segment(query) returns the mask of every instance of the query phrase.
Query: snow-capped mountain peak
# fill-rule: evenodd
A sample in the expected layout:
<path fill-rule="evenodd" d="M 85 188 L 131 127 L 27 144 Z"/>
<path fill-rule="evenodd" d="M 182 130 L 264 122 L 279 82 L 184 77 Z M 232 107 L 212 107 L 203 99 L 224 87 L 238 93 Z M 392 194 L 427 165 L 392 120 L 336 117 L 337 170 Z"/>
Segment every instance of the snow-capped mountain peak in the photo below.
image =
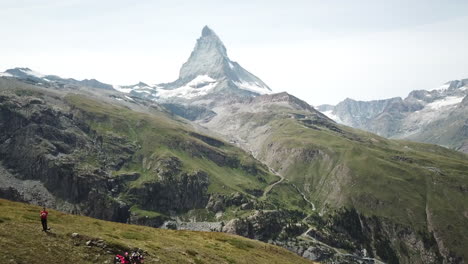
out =
<path fill-rule="evenodd" d="M 180 70 L 179 77 L 176 81 L 166 84 L 161 84 L 159 94 L 166 94 L 171 96 L 184 98 L 187 93 L 172 93 L 162 91 L 164 90 L 171 90 L 190 87 L 189 83 L 191 83 L 201 76 L 205 76 L 217 81 L 215 85 L 211 84 L 209 91 L 194 93 L 190 92 L 189 94 L 197 96 L 190 96 L 190 99 L 201 96 L 207 95 L 225 90 L 229 90 L 244 95 L 249 94 L 253 96 L 261 94 L 266 94 L 271 93 L 271 89 L 260 79 L 243 68 L 236 62 L 230 60 L 227 54 L 227 51 L 223 43 L 215 32 L 206 25 L 202 30 L 201 36 L 197 41 L 194 49 L 189 58 L 182 66 Z M 203 87 L 198 87 L 194 89 L 200 89 Z"/>

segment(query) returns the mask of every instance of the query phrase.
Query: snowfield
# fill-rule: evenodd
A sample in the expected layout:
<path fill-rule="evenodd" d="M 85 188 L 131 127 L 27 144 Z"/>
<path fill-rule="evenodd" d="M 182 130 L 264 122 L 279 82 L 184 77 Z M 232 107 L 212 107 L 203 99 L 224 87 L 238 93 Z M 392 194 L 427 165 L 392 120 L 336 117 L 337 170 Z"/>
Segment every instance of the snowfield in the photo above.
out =
<path fill-rule="evenodd" d="M 46 75 L 43 74 L 29 69 L 28 70 L 24 69 L 18 69 L 22 72 L 28 75 L 33 76 L 38 78 L 42 78 L 46 76 Z"/>
<path fill-rule="evenodd" d="M 437 110 L 442 108 L 445 107 L 458 104 L 462 101 L 464 97 L 448 96 L 446 98 L 439 100 L 433 102 L 426 105 L 426 107 L 432 109 Z"/>
<path fill-rule="evenodd" d="M 322 113 L 331 119 L 338 123 L 343 123 L 342 121 L 337 115 L 333 114 L 333 111 L 331 110 L 327 111 L 323 111 Z"/>
<path fill-rule="evenodd" d="M 241 89 L 246 90 L 257 93 L 262 94 L 269 94 L 274 93 L 267 88 L 255 82 L 251 83 L 253 82 L 239 81 L 241 82 L 233 82 Z"/>
<path fill-rule="evenodd" d="M 0 72 L 0 77 L 12 77 L 14 76 L 6 72 Z"/>
<path fill-rule="evenodd" d="M 178 88 L 169 90 L 170 89 L 157 89 L 157 96 L 160 98 L 164 98 L 179 97 L 183 98 L 188 99 L 205 95 L 209 93 L 217 84 L 216 80 L 215 80 L 210 77 L 206 75 L 199 75 L 191 81 L 185 85 Z"/>

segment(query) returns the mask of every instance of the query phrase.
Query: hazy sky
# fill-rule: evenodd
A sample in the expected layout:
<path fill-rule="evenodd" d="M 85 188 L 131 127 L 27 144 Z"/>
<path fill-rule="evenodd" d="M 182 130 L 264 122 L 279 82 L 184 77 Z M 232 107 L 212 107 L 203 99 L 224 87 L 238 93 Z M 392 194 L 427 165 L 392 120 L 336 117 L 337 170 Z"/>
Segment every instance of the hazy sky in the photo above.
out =
<path fill-rule="evenodd" d="M 468 77 L 468 0 L 388 0 L 266 1 L 212 1 L 62 0 L 0 0 L 0 71 L 15 67 L 28 67 L 40 72 L 79 79 L 90 78 L 113 84 L 132 84 L 142 81 L 149 83 L 169 82 L 177 78 L 180 66 L 189 56 L 204 25 L 208 25 L 220 36 L 227 48 L 229 57 L 262 79 L 276 92 L 287 91 L 313 104 L 336 103 L 348 97 L 361 100 L 379 99 L 396 96 L 406 96 L 410 90 L 435 88 L 446 81 Z"/>

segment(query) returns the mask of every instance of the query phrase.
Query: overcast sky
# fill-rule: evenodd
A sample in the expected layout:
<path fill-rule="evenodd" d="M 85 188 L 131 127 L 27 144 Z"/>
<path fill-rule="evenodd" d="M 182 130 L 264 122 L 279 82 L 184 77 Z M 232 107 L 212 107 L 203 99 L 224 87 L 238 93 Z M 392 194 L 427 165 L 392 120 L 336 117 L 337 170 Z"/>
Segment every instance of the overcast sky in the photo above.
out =
<path fill-rule="evenodd" d="M 229 57 L 266 82 L 275 92 L 286 91 L 303 99 L 314 105 L 326 103 L 334 104 L 348 97 L 360 100 L 380 99 L 397 96 L 406 96 L 410 90 L 436 88 L 448 80 L 468 78 L 468 0 L 330 0 L 276 1 L 270 0 L 204 1 L 68 0 L 0 0 L 0 71 L 15 67 L 28 67 L 39 72 L 80 79 L 93 78 L 112 84 L 133 84 L 141 81 L 153 84 L 175 80 L 182 64 L 189 56 L 204 25 L 209 25 L 220 37 L 227 48 Z"/>

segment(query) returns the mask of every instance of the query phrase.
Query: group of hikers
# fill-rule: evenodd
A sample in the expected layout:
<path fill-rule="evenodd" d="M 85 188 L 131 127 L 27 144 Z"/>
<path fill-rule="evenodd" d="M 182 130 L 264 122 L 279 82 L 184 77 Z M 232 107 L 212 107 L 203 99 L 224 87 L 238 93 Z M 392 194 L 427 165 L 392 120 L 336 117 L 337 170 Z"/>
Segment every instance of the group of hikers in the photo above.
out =
<path fill-rule="evenodd" d="M 144 258 L 143 254 L 138 251 L 135 251 L 130 254 L 127 252 L 124 253 L 124 255 L 117 254 L 114 259 L 114 264 L 120 263 L 123 264 L 139 264 L 144 262 Z"/>
<path fill-rule="evenodd" d="M 138 250 L 137 251 L 133 251 L 130 255 L 127 251 L 123 255 L 117 254 L 114 259 L 114 264 L 120 263 L 123 264 L 140 264 L 144 262 L 144 257 L 142 253 Z M 40 210 L 40 216 L 42 227 L 42 231 L 46 232 L 50 229 L 47 224 L 47 218 L 49 213 L 48 212 L 44 206 L 41 212 Z"/>

